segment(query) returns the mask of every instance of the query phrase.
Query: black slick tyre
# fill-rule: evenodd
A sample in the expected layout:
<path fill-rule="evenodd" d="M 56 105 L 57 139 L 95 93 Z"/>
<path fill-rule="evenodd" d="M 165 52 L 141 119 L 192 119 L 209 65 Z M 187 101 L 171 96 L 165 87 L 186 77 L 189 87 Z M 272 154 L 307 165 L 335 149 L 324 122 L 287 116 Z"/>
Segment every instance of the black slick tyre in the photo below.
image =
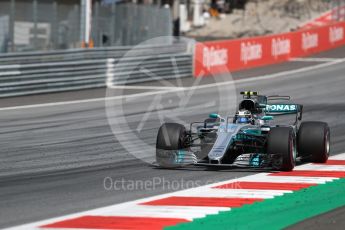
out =
<path fill-rule="evenodd" d="M 327 162 L 329 156 L 330 148 L 330 129 L 327 123 L 321 122 L 303 122 L 300 126 L 298 133 L 297 141 L 298 147 L 298 152 L 300 156 L 312 162 L 317 163 L 323 163 Z"/>
<path fill-rule="evenodd" d="M 292 171 L 295 165 L 296 151 L 296 142 L 293 129 L 288 127 L 272 127 L 268 135 L 267 144 L 267 150 L 268 154 L 276 155 L 280 157 L 278 161 L 273 165 L 274 169 L 282 171 Z"/>

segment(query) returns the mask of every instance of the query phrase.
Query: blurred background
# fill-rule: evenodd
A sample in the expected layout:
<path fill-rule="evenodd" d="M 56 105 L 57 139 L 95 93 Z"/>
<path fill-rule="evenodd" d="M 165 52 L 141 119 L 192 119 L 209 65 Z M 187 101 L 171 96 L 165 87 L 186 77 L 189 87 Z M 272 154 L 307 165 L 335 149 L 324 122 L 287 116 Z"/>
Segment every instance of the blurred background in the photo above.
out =
<path fill-rule="evenodd" d="M 245 37 L 292 31 L 301 28 L 304 23 L 317 17 L 322 13 L 330 11 L 331 16 L 325 21 L 338 20 L 344 20 L 344 11 L 341 6 L 345 5 L 345 0 L 217 0 L 101 0 L 0 0 L 0 53 L 45 50 L 55 50 L 91 47 L 127 46 L 137 44 L 148 39 L 160 36 L 183 35 L 200 40 L 207 40 Z"/>

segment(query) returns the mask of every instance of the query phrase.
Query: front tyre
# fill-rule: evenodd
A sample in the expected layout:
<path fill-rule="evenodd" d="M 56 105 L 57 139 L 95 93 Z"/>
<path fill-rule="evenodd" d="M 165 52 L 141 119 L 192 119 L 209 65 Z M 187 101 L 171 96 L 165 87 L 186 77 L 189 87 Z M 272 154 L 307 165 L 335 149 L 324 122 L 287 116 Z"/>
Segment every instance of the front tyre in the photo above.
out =
<path fill-rule="evenodd" d="M 297 141 L 298 145 L 298 152 L 300 156 L 307 159 L 309 158 L 311 162 L 318 163 L 323 163 L 327 162 L 329 156 L 330 148 L 330 129 L 327 123 L 321 122 L 303 122 L 300 126 L 298 133 L 298 137 Z"/>
<path fill-rule="evenodd" d="M 273 167 L 278 170 L 283 171 L 292 171 L 295 165 L 296 151 L 296 144 L 294 132 L 292 128 L 286 127 L 272 127 L 268 135 L 267 144 L 267 150 L 268 154 L 277 156 L 281 157 L 277 161 L 273 163 Z"/>
<path fill-rule="evenodd" d="M 177 154 L 178 150 L 186 149 L 187 136 L 187 132 L 184 126 L 176 123 L 164 123 L 160 128 L 157 135 L 156 146 L 156 160 L 157 164 L 163 167 L 169 168 L 178 167 L 176 163 Z"/>

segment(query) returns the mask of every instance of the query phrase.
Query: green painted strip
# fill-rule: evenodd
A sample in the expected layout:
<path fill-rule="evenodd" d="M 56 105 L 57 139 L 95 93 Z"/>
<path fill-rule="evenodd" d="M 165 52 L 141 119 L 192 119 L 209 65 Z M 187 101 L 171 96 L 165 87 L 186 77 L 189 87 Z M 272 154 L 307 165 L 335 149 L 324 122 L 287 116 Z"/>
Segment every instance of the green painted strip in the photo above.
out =
<path fill-rule="evenodd" d="M 190 229 L 208 229 L 267 229 L 281 229 L 306 219 L 323 213 L 345 205 L 345 179 L 340 179 L 333 182 L 315 186 L 292 193 L 255 203 L 251 205 L 246 205 L 240 208 L 235 208 L 230 211 L 222 212 L 217 215 L 210 215 L 205 218 L 197 219 L 191 222 L 180 224 L 176 226 L 165 228 L 171 230 Z"/>

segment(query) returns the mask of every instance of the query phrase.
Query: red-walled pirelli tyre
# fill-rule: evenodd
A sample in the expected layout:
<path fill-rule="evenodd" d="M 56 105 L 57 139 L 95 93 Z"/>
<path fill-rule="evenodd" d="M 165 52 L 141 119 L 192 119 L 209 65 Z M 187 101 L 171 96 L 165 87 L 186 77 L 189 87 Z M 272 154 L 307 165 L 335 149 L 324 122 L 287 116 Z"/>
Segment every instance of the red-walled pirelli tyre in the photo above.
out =
<path fill-rule="evenodd" d="M 311 162 L 320 163 L 325 163 L 329 157 L 330 145 L 330 130 L 328 124 L 324 122 L 303 122 L 300 126 L 298 133 L 297 141 L 298 147 L 298 151 L 299 155 L 305 158 L 310 159 Z"/>
<path fill-rule="evenodd" d="M 156 146 L 156 161 L 159 166 L 171 168 L 172 167 L 176 167 L 176 158 L 177 150 L 183 150 L 186 146 L 186 130 L 184 126 L 176 123 L 164 123 L 160 128 L 157 135 Z"/>
<path fill-rule="evenodd" d="M 280 161 L 275 162 L 273 166 L 276 169 L 282 171 L 292 171 L 295 165 L 296 153 L 296 142 L 294 132 L 292 128 L 286 127 L 275 127 L 270 130 L 268 135 L 267 144 L 267 150 L 268 154 L 272 154 L 275 155 L 280 156 Z"/>

